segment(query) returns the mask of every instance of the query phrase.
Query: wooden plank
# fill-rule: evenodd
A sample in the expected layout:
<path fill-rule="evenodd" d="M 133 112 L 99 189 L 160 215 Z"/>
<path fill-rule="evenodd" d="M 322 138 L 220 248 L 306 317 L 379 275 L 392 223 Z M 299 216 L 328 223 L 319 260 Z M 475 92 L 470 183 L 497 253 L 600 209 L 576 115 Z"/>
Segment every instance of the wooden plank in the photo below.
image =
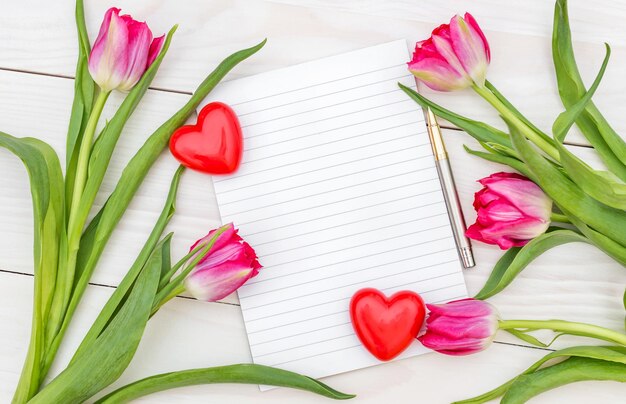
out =
<path fill-rule="evenodd" d="M 48 142 L 57 150 L 64 164 L 64 145 L 73 90 L 73 80 L 28 74 L 0 71 L 0 107 L 4 112 L 0 117 L 0 129 L 15 136 L 35 136 Z M 112 237 L 92 281 L 103 285 L 117 285 L 135 259 L 160 213 L 168 191 L 171 178 L 179 163 L 168 152 L 164 152 L 145 180 Z M 0 149 L 0 170 L 3 174 L 1 181 L 3 191 L 0 197 L 2 231 L 0 247 L 0 269 L 32 274 L 32 217 L 28 177 L 20 161 L 4 149 Z M 150 90 L 128 123 L 115 151 L 92 213 L 97 212 L 115 186 L 126 164 L 143 143 L 145 139 L 187 101 L 188 95 L 177 94 Z M 183 257 L 192 243 L 220 224 L 219 212 L 216 206 L 210 177 L 188 171 L 183 175 L 177 206 L 178 211 L 167 230 L 176 232 L 171 249 L 174 257 Z M 102 126 L 106 117 L 110 118 L 122 99 L 121 94 L 114 94 L 103 114 Z"/>
<path fill-rule="evenodd" d="M 337 3 L 324 0 L 310 0 L 302 6 L 263 1 L 247 2 L 188 0 L 185 7 L 178 7 L 175 3 L 121 0 L 118 5 L 138 18 L 147 20 L 156 32 L 165 32 L 174 21 L 181 24 L 168 55 L 154 83 L 155 87 L 190 92 L 227 54 L 268 37 L 268 45 L 250 60 L 237 67 L 231 77 L 240 77 L 401 38 L 413 43 L 428 36 L 434 27 L 465 7 L 460 1 L 433 2 L 425 6 L 404 0 L 365 3 L 353 1 Z M 480 0 L 470 7 L 479 21 L 486 20 L 486 34 L 491 44 L 493 57 L 489 78 L 522 111 L 541 128 L 549 133 L 553 121 L 562 109 L 557 93 L 550 53 L 549 28 L 552 22 L 552 2 L 538 1 L 520 3 L 511 10 L 511 5 L 500 5 L 494 0 Z M 11 3 L 11 11 L 0 16 L 4 34 L 0 43 L 0 68 L 7 68 L 70 76 L 74 74 L 76 42 L 72 18 L 72 2 L 55 4 L 41 0 Z M 624 12 L 624 6 L 615 1 L 604 0 L 599 6 L 577 1 L 571 3 L 573 30 L 580 69 L 587 83 L 592 81 L 601 62 L 604 50 L 601 41 L 606 40 L 614 44 L 612 60 L 595 100 L 619 133 L 626 133 L 626 121 L 619 119 L 626 89 L 619 66 L 626 64 L 626 45 L 621 39 L 626 38 L 626 27 L 612 22 Z M 503 127 L 496 112 L 471 92 L 437 93 L 424 89 L 425 94 L 449 108 L 471 117 Z M 87 23 L 92 39 L 96 35 L 101 17 L 110 3 L 104 0 L 89 2 L 87 9 Z M 574 132 L 568 140 L 580 144 L 588 143 Z M 191 15 L 188 9 L 197 10 Z"/>
<path fill-rule="evenodd" d="M 325 382 L 340 390 L 357 394 L 356 403 L 407 402 L 408 397 L 418 397 L 421 401 L 431 403 L 449 402 L 485 392 L 519 373 L 547 351 L 500 344 L 495 344 L 486 351 L 469 357 L 458 358 L 435 354 L 425 355 L 326 378 Z M 156 373 L 193 368 L 249 362 L 248 346 L 238 306 L 210 304 L 179 298 L 167 304 L 149 323 L 138 351 L 129 368 L 109 390 Z M 0 401 L 9 402 L 18 379 L 30 327 L 30 319 L 25 310 L 32 305 L 32 280 L 28 277 L 12 274 L 0 273 L 0 322 L 12 325 L 0 329 Z M 152 395 L 136 401 L 155 403 L 269 403 L 274 402 L 325 403 L 327 399 L 302 392 L 284 389 L 261 393 L 255 385 L 214 385 L 183 388 Z M 57 374 L 69 360 L 73 349 L 78 345 L 83 334 L 111 292 L 109 288 L 90 286 L 60 352 L 51 374 Z M 624 392 L 618 383 L 585 382 L 562 388 L 539 397 L 535 403 L 549 403 L 564 401 L 574 404 L 585 404 L 591 396 L 598 402 L 615 402 Z"/>
<path fill-rule="evenodd" d="M 551 37 L 552 21 L 555 1 L 537 0 L 528 0 L 521 2 L 505 2 L 494 0 L 475 0 L 470 3 L 462 0 L 443 0 L 417 3 L 409 0 L 373 1 L 345 0 L 340 2 L 330 0 L 269 0 L 274 2 L 322 9 L 332 12 L 351 12 L 390 18 L 409 19 L 414 21 L 431 23 L 439 21 L 444 22 L 455 14 L 462 14 L 468 11 L 478 18 L 480 23 L 486 30 L 536 36 Z M 615 22 L 626 17 L 626 4 L 616 0 L 602 0 L 591 2 L 583 0 L 569 0 L 570 19 L 576 26 L 577 39 L 585 41 L 596 42 L 608 41 L 615 44 L 626 44 L 626 39 Z M 607 25 L 617 29 L 607 30 Z"/>
<path fill-rule="evenodd" d="M 620 299 L 626 279 L 626 271 L 603 254 L 590 246 L 568 245 L 547 253 L 523 273 L 510 289 L 494 300 L 505 318 L 522 317 L 559 318 L 596 323 L 618 329 L 623 326 L 623 310 Z M 0 126 L 17 136 L 36 135 L 48 141 L 58 150 L 62 151 L 72 85 L 71 80 L 5 72 L 0 72 L 0 106 L 5 112 L 0 118 Z M 92 280 L 98 284 L 117 285 L 133 261 L 161 208 L 171 175 L 176 165 L 168 153 L 164 153 L 142 187 L 114 235 Z M 7 173 L 1 180 L 4 191 L 0 197 L 0 221 L 3 225 L 0 246 L 0 269 L 32 273 L 31 243 L 32 239 L 30 198 L 27 177 L 19 161 L 2 149 L 0 153 L 0 172 Z M 174 259 L 183 256 L 192 241 L 218 223 L 218 212 L 209 178 L 188 171 L 183 181 L 176 215 L 170 228 L 176 232 L 173 254 Z M 152 91 L 146 97 L 119 143 L 119 149 L 112 162 L 110 175 L 106 178 L 102 194 L 97 200 L 102 203 L 120 175 L 122 167 L 154 127 L 171 114 L 186 97 L 182 95 Z M 458 131 L 445 130 L 445 134 L 461 198 L 469 223 L 476 217 L 471 206 L 473 194 L 481 187 L 474 181 L 502 168 L 468 155 L 461 149 L 464 143 L 478 147 L 470 137 Z M 479 266 L 467 272 L 468 286 L 472 294 L 479 290 L 502 252 L 495 247 L 474 243 Z M 30 119 L 30 111 L 38 111 L 38 119 Z M 546 306 L 554 307 L 555 311 L 545 311 Z M 232 295 L 227 302 L 237 302 Z M 584 302 L 575 296 L 585 296 Z M 520 306 L 520 299 L 526 303 Z"/>

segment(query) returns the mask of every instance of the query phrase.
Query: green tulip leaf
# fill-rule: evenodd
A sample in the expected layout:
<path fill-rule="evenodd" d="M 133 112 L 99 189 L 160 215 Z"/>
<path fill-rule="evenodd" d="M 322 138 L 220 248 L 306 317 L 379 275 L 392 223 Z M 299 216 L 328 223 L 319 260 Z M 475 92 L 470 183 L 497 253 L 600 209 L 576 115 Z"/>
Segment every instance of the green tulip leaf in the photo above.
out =
<path fill-rule="evenodd" d="M 434 114 L 451 122 L 465 131 L 477 140 L 481 142 L 499 144 L 511 148 L 511 143 L 506 133 L 482 122 L 469 119 L 448 110 L 429 100 L 412 89 L 398 82 L 399 86 L 406 94 L 423 108 L 431 108 Z"/>
<path fill-rule="evenodd" d="M 189 117 L 196 109 L 202 101 L 232 68 L 255 53 L 262 48 L 266 41 L 264 40 L 256 46 L 236 52 L 228 57 L 215 68 L 199 86 L 186 104 L 151 135 L 126 166 L 114 190 L 103 207 L 87 227 L 82 237 L 77 260 L 77 264 L 75 285 L 63 323 L 53 342 L 51 352 L 56 352 L 66 329 L 88 283 L 107 242 L 132 199 L 150 169 L 167 146 L 171 135 L 177 128 L 184 124 Z"/>
<path fill-rule="evenodd" d="M 160 281 L 164 279 L 165 275 L 168 273 L 172 266 L 171 259 L 171 240 L 174 234 L 173 232 L 169 232 L 159 243 L 161 249 L 162 261 L 160 277 Z"/>
<path fill-rule="evenodd" d="M 577 157 L 561 144 L 570 128 L 587 106 L 596 90 L 602 78 L 610 56 L 610 48 L 607 43 L 607 53 L 600 70 L 592 86 L 578 102 L 559 115 L 553 126 L 553 132 L 556 140 L 555 147 L 557 147 L 564 170 L 574 182 L 580 186 L 588 195 L 609 206 L 622 210 L 626 210 L 626 185 L 610 172 L 597 171 L 593 169 Z"/>
<path fill-rule="evenodd" d="M 511 112 L 527 126 L 532 129 L 535 133 L 547 143 L 552 144 L 552 139 L 542 131 L 529 120 L 516 108 L 499 92 L 491 82 L 485 80 L 485 87 Z"/>
<path fill-rule="evenodd" d="M 98 400 L 96 404 L 120 404 L 129 402 L 137 398 L 157 392 L 180 387 L 205 384 L 226 383 L 254 384 L 278 386 L 304 390 L 334 399 L 343 400 L 355 397 L 354 395 L 346 394 L 333 389 L 325 384 L 309 377 L 284 370 L 261 365 L 249 364 L 240 364 L 235 365 L 180 371 L 157 375 L 143 379 L 123 387 Z"/>
<path fill-rule="evenodd" d="M 564 361 L 546 368 L 537 371 L 533 373 L 523 375 L 516 379 L 504 395 L 500 404 L 522 404 L 534 397 L 549 390 L 572 383 L 591 380 L 626 382 L 626 364 L 598 359 L 579 357 L 573 357 Z"/>
<path fill-rule="evenodd" d="M 29 175 L 33 211 L 34 233 L 34 296 L 31 338 L 27 356 L 14 400 L 26 402 L 36 391 L 41 382 L 39 365 L 43 358 L 46 344 L 46 325 L 54 293 L 57 273 L 58 252 L 64 236 L 64 207 L 63 178 L 60 162 L 54 150 L 46 143 L 34 138 L 19 138 L 0 132 L 0 147 L 5 148 L 21 159 Z"/>
<path fill-rule="evenodd" d="M 74 403 L 83 402 L 99 392 L 119 378 L 131 361 L 142 337 L 145 327 L 150 315 L 152 304 L 158 285 L 162 260 L 160 248 L 155 250 L 137 278 L 125 302 L 118 310 L 104 329 L 87 349 L 75 357 L 65 370 L 56 377 L 35 396 L 29 403 L 33 404 L 48 403 Z"/>
<path fill-rule="evenodd" d="M 573 107 L 587 93 L 576 63 L 573 50 L 566 0 L 557 0 L 555 7 L 552 46 L 552 52 L 559 92 L 563 105 L 568 109 Z M 576 124 L 598 153 L 605 164 L 621 181 L 626 181 L 626 143 L 612 128 L 593 103 L 589 102 L 576 120 Z"/>
<path fill-rule="evenodd" d="M 78 51 L 79 51 L 74 84 L 74 97 L 71 112 L 66 144 L 66 177 L 65 181 L 66 197 L 66 201 L 71 201 L 75 178 L 76 168 L 78 160 L 79 148 L 95 97 L 97 87 L 92 79 L 88 70 L 88 59 L 90 52 L 90 43 L 85 23 L 83 0 L 77 0 L 75 12 L 79 44 Z M 69 205 L 65 208 L 69 209 Z"/>
<path fill-rule="evenodd" d="M 456 404 L 481 404 L 495 399 L 506 393 L 518 377 L 535 372 L 547 362 L 554 359 L 573 357 L 577 357 L 597 359 L 610 362 L 615 362 L 619 364 L 626 364 L 626 348 L 614 346 L 579 346 L 575 347 L 571 347 L 556 351 L 548 354 L 536 362 L 521 374 L 496 388 L 479 396 L 453 403 Z"/>
<path fill-rule="evenodd" d="M 587 238 L 576 232 L 571 230 L 554 228 L 549 231 L 535 238 L 523 247 L 515 247 L 508 250 L 500 259 L 495 266 L 483 288 L 478 293 L 474 298 L 483 300 L 493 296 L 500 292 L 505 288 L 537 257 L 552 248 L 564 244 L 574 242 L 590 242 Z"/>
<path fill-rule="evenodd" d="M 542 189 L 557 205 L 563 212 L 567 211 L 597 231 L 621 245 L 626 247 L 626 216 L 623 211 L 606 205 L 596 200 L 588 195 L 535 149 L 530 144 L 517 130 L 514 126 L 510 125 L 510 134 L 513 145 L 520 157 L 526 164 L 530 171 L 534 174 L 533 178 Z"/>
<path fill-rule="evenodd" d="M 155 224 L 155 225 L 142 249 L 133 264 L 100 312 L 98 316 L 83 339 L 76 351 L 72 360 L 73 361 L 85 351 L 90 348 L 93 343 L 102 332 L 118 310 L 124 304 L 129 292 L 148 260 L 155 250 L 160 250 L 160 254 L 162 258 L 161 269 L 159 276 L 161 278 L 165 266 L 171 266 L 170 259 L 170 251 L 171 233 L 166 236 L 163 240 L 159 241 L 161 235 L 173 216 L 175 212 L 176 197 L 180 182 L 181 175 L 184 171 L 184 167 L 180 166 L 173 176 L 167 198 L 161 213 Z"/>
<path fill-rule="evenodd" d="M 605 43 L 606 50 L 606 54 L 600 69 L 589 91 L 586 91 L 585 95 L 570 107 L 566 107 L 566 111 L 562 112 L 555 121 L 552 128 L 555 140 L 556 140 L 562 144 L 569 130 L 576 120 L 585 109 L 591 100 L 602 79 L 609 61 L 611 53 L 611 49 L 609 45 Z"/>
<path fill-rule="evenodd" d="M 488 153 L 480 151 L 473 150 L 468 147 L 464 145 L 466 152 L 470 154 L 484 159 L 492 162 L 506 165 L 514 169 L 529 178 L 535 182 L 537 182 L 533 180 L 533 173 L 530 172 L 523 162 L 517 159 L 499 154 L 495 149 L 493 153 Z"/>
<path fill-rule="evenodd" d="M 626 210 L 626 185 L 622 182 L 610 172 L 595 170 L 568 150 L 562 145 L 557 143 L 556 147 L 559 151 L 562 165 L 565 171 L 576 184 L 578 184 L 583 191 L 598 201 L 608 206 L 621 210 Z"/>
<path fill-rule="evenodd" d="M 561 206 L 561 209 L 572 224 L 597 247 L 603 251 L 618 262 L 625 266 L 626 266 L 626 248 L 620 244 L 603 234 L 598 232 L 591 228 L 570 212 L 566 211 Z"/>
<path fill-rule="evenodd" d="M 74 230 L 80 232 L 88 216 L 94 201 L 97 195 L 105 175 L 116 145 L 126 123 L 136 108 L 148 89 L 157 72 L 160 65 L 168 50 L 177 27 L 175 26 L 167 35 L 160 53 L 142 77 L 125 98 L 121 105 L 114 115 L 108 122 L 98 137 L 91 152 L 88 171 L 89 175 L 78 208 L 79 213 L 76 222 L 80 229 Z M 79 271 L 76 276 L 80 276 Z"/>

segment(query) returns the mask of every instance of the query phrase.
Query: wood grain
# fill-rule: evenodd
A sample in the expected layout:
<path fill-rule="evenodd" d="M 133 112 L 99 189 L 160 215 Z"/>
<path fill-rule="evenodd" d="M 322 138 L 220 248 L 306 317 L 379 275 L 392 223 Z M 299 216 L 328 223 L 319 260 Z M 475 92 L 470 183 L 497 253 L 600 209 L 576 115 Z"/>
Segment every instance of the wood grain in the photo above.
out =
<path fill-rule="evenodd" d="M 486 351 L 476 355 L 461 358 L 430 354 L 326 378 L 325 382 L 338 389 L 359 395 L 351 402 L 359 404 L 376 404 L 390 400 L 399 403 L 412 402 L 417 399 L 430 403 L 446 403 L 485 392 L 519 373 L 547 352 L 543 350 L 521 348 L 516 346 L 494 344 Z M 136 355 L 127 371 L 108 390 L 156 373 L 193 368 L 246 362 L 250 360 L 245 333 L 238 306 L 209 304 L 185 299 L 175 299 L 169 303 L 150 321 Z M 0 273 L 0 321 L 11 326 L 0 328 L 0 398 L 0 402 L 9 402 L 20 371 L 30 327 L 30 318 L 23 314 L 23 308 L 31 305 L 31 279 L 13 274 Z M 328 399 L 293 390 L 281 389 L 261 393 L 255 385 L 214 385 L 183 388 L 152 395 L 136 401 L 143 403 L 236 403 L 240 404 L 285 403 L 328 403 Z M 73 350 L 79 343 L 83 333 L 111 292 L 108 288 L 90 286 L 80 307 L 73 327 L 69 330 L 52 373 L 57 373 L 70 358 Z M 600 403 L 612 403 L 623 391 L 617 383 L 598 383 L 572 385 L 541 396 L 535 403 L 552 403 L 564 400 L 573 404 L 586 404 L 590 396 Z"/>
<path fill-rule="evenodd" d="M 425 1 L 299 0 L 187 0 L 183 3 L 160 0 L 117 0 L 116 5 L 140 19 L 146 19 L 157 33 L 164 32 L 175 22 L 182 24 L 153 87 L 189 93 L 225 55 L 269 37 L 267 48 L 232 72 L 231 79 L 401 38 L 411 43 L 429 36 L 431 29 L 457 12 L 471 11 L 486 30 L 494 54 L 488 78 L 522 111 L 547 132 L 562 108 L 556 92 L 550 57 L 550 37 L 553 1 L 537 0 L 516 3 L 479 0 L 469 3 L 458 0 Z M 73 77 L 76 51 L 72 1 L 10 0 L 0 15 L 0 129 L 16 136 L 34 136 L 46 140 L 62 155 L 73 86 L 72 80 L 49 75 Z M 620 303 L 626 281 L 625 269 L 589 245 L 573 244 L 555 248 L 537 260 L 503 293 L 492 299 L 504 318 L 564 319 L 590 322 L 623 331 L 624 310 Z M 546 351 L 502 344 L 520 342 L 500 332 L 495 345 L 482 354 L 460 359 L 433 354 L 332 377 L 324 381 L 341 390 L 358 394 L 357 403 L 424 401 L 430 403 L 448 402 L 481 393 L 520 372 Z M 170 303 L 151 321 L 136 358 L 116 386 L 156 372 L 250 361 L 247 340 L 235 295 L 219 305 L 178 298 Z M 29 333 L 32 298 L 32 216 L 27 176 L 19 160 L 0 149 L 0 322 L 0 402 L 9 401 L 20 371 Z M 613 57 L 595 101 L 620 133 L 626 133 L 622 110 L 626 95 L 622 66 L 626 63 L 626 26 L 618 23 L 626 17 L 626 4 L 617 0 L 569 1 L 575 46 L 581 71 L 587 84 L 593 79 L 603 57 L 603 40 L 613 44 Z M 176 162 L 165 152 L 146 180 L 112 238 L 92 282 L 116 286 L 137 253 L 160 210 Z M 177 213 L 169 229 L 176 231 L 173 256 L 182 257 L 191 242 L 220 222 L 211 183 L 207 177 L 187 171 L 182 182 Z M 187 99 L 187 95 L 151 90 L 129 122 L 96 202 L 99 207 L 113 188 L 124 165 L 149 134 Z M 261 403 L 273 401 L 307 403 L 328 402 L 318 397 L 284 389 L 261 394 L 255 386 L 197 386 L 154 395 L 138 401 L 155 403 L 178 402 Z M 468 156 L 461 145 L 476 143 L 461 131 L 444 131 L 467 221 L 473 221 L 472 196 L 480 187 L 475 180 L 505 168 Z M 616 403 L 623 394 L 623 385 L 589 382 L 557 389 L 533 401 L 539 403 L 588 403 L 591 396 L 598 403 Z M 111 291 L 110 287 L 90 286 L 52 373 L 59 371 Z M 501 126 L 497 114 L 471 92 L 435 93 L 425 89 L 423 93 L 452 110 Z M 465 273 L 470 293 L 477 293 L 502 252 L 495 247 L 474 243 L 478 267 Z M 87 1 L 87 24 L 93 40 L 109 0 Z M 571 149 L 595 166 L 598 158 L 588 148 Z M 118 94 L 103 114 L 109 117 L 121 100 Z M 581 339 L 563 338 L 555 347 L 580 343 Z M 575 132 L 568 141 L 586 144 Z"/>
<path fill-rule="evenodd" d="M 165 32 L 175 21 L 181 24 L 170 50 L 154 83 L 154 87 L 189 92 L 229 53 L 268 38 L 268 45 L 251 60 L 237 68 L 231 77 L 244 76 L 402 38 L 412 43 L 428 37 L 432 29 L 458 12 L 468 9 L 483 24 L 492 48 L 492 63 L 488 77 L 523 112 L 541 128 L 549 133 L 554 119 L 563 109 L 558 98 L 550 54 L 550 35 L 553 1 L 535 0 L 514 5 L 493 0 L 475 1 L 470 5 L 458 0 L 417 3 L 409 0 L 375 1 L 282 0 L 278 2 L 231 0 L 186 0 L 184 8 L 174 2 L 119 0 L 116 5 L 140 19 L 146 19 L 155 32 Z M 71 22 L 73 2 L 53 3 L 42 0 L 32 0 L 24 2 L 12 1 L 11 12 L 0 15 L 0 24 L 3 28 L 0 43 L 0 67 L 69 76 L 74 74 L 76 51 L 74 26 Z M 621 66 L 626 62 L 626 26 L 614 23 L 626 15 L 626 4 L 612 0 L 591 3 L 577 0 L 570 2 L 573 35 L 581 72 L 587 84 L 593 80 L 604 55 L 603 40 L 613 44 L 613 55 L 603 82 L 594 99 L 619 133 L 626 133 L 626 122 L 621 119 L 621 106 L 626 102 L 626 84 Z M 503 127 L 496 112 L 469 91 L 458 93 L 434 93 L 424 88 L 424 94 L 460 113 Z M 94 0 L 87 7 L 87 23 L 92 39 L 96 35 L 103 13 L 110 4 L 109 0 Z M 588 144 L 574 129 L 570 142 Z"/>

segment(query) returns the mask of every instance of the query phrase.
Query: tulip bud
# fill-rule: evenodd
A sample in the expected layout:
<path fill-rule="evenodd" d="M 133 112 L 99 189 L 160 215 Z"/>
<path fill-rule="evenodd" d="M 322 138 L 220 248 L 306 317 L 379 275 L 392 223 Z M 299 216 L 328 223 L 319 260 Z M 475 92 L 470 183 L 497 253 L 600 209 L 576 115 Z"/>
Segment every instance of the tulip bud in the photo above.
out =
<path fill-rule="evenodd" d="M 196 299 L 206 301 L 216 301 L 224 298 L 238 289 L 249 279 L 257 275 L 261 267 L 259 263 L 254 249 L 240 237 L 233 225 L 225 225 L 225 230 L 219 235 L 210 249 L 185 280 L 185 287 Z M 208 243 L 218 231 L 213 229 L 207 236 L 199 240 L 192 246 L 191 250 L 202 244 Z"/>
<path fill-rule="evenodd" d="M 97 38 L 89 57 L 88 66 L 92 78 L 100 87 L 102 91 L 109 92 L 115 89 L 122 91 L 129 91 L 141 78 L 144 73 L 156 58 L 162 47 L 164 40 L 164 36 L 153 39 L 153 34 L 145 22 L 138 22 L 128 15 L 119 16 L 120 8 L 110 8 L 106 13 Z"/>
<path fill-rule="evenodd" d="M 475 194 L 474 207 L 477 212 L 477 221 L 469 227 L 466 233 L 467 237 L 490 244 L 496 244 L 502 249 L 508 249 L 515 246 L 522 246 L 532 239 L 544 233 L 549 228 L 552 205 L 552 200 L 533 182 L 520 174 L 499 172 L 478 181 L 485 187 Z"/>
<path fill-rule="evenodd" d="M 488 65 L 490 61 L 490 51 L 488 43 L 476 20 L 467 12 L 463 18 L 457 15 L 452 18 L 449 24 L 444 24 L 433 30 L 430 38 L 417 43 L 415 49 L 412 60 L 408 64 L 409 70 L 420 80 L 432 89 L 440 91 L 452 91 L 467 88 L 474 84 L 480 87 L 484 85 Z"/>
<path fill-rule="evenodd" d="M 443 304 L 426 304 L 429 312 L 426 322 L 426 332 L 417 339 L 426 347 L 441 353 L 456 356 L 472 354 L 486 349 L 493 340 L 498 329 L 499 314 L 491 304 L 483 301 L 469 298 L 450 302 Z"/>

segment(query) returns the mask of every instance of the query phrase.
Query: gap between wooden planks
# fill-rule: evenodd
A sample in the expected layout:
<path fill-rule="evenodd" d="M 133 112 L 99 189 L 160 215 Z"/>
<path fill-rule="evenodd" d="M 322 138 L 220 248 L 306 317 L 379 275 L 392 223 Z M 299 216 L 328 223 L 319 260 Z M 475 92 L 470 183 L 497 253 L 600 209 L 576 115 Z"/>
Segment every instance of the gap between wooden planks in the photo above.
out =
<path fill-rule="evenodd" d="M 71 80 L 76 78 L 72 76 L 31 71 L 11 68 L 6 68 L 0 67 L 0 70 L 10 72 L 25 74 L 30 74 L 40 76 L 59 78 Z M 155 87 L 150 86 L 149 89 L 151 90 L 177 94 L 192 95 L 192 92 L 170 89 Z M 454 126 L 446 121 L 442 121 L 444 122 L 440 124 L 441 128 L 453 130 L 462 131 L 462 129 Z M 567 145 L 583 147 L 588 148 L 594 148 L 590 145 L 586 144 L 582 144 L 579 142 L 571 142 L 566 139 L 563 143 Z"/>

